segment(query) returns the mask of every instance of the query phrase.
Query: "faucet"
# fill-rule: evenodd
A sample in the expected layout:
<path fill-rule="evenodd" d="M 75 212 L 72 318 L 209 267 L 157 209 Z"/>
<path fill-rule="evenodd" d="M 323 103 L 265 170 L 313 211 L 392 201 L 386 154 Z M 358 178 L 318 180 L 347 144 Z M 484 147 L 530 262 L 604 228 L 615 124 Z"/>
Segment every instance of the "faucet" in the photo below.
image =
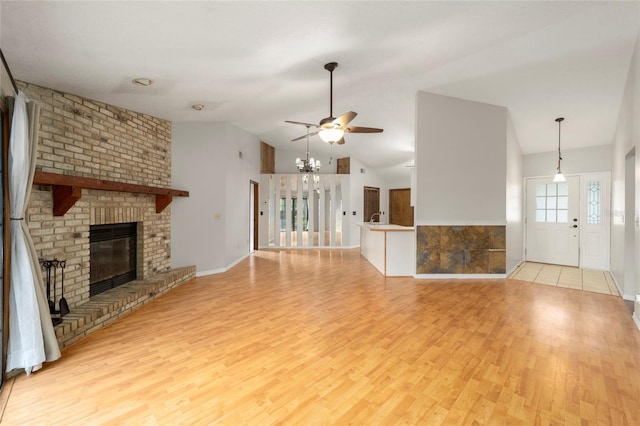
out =
<path fill-rule="evenodd" d="M 373 214 L 372 215 L 369 222 L 370 225 L 373 225 L 373 220 L 376 215 L 378 215 L 379 219 L 380 219 L 381 212 L 377 212 Z"/>

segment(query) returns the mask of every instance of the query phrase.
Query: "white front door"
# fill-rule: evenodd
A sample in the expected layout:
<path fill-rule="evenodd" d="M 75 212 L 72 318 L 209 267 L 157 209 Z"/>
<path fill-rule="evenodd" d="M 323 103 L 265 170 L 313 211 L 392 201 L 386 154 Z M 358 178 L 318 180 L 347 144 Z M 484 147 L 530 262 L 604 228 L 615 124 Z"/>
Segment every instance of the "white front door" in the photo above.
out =
<path fill-rule="evenodd" d="M 527 261 L 573 266 L 579 266 L 580 231 L 579 214 L 580 179 L 576 176 L 570 176 L 565 183 L 554 183 L 551 178 L 527 179 L 527 231 L 525 256 Z"/>

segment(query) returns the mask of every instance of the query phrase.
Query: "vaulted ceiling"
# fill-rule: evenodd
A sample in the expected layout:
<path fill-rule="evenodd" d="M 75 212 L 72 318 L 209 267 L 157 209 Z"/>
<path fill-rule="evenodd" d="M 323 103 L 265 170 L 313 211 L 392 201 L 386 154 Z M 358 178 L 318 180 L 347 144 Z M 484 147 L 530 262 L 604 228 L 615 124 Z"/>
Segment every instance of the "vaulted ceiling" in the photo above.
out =
<path fill-rule="evenodd" d="M 358 112 L 353 125 L 385 128 L 382 134 L 349 134 L 345 145 L 332 148 L 338 156 L 354 156 L 369 167 L 401 167 L 412 160 L 414 147 L 414 105 L 416 92 L 420 90 L 508 107 L 524 154 L 557 149 L 556 117 L 563 116 L 563 149 L 611 143 L 640 23 L 640 2 L 345 2 L 273 2 L 167 1 L 33 2 L 2 2 L 0 6 L 0 44 L 13 72 L 18 79 L 176 121 L 226 121 L 255 134 L 278 149 L 301 150 L 304 142 L 289 141 L 305 133 L 305 128 L 283 123 L 285 119 L 315 123 L 329 115 L 329 73 L 322 67 L 331 60 L 340 63 L 334 74 L 334 115 L 352 110 Z M 136 77 L 152 78 L 154 85 L 141 88 L 130 83 Z M 328 152 L 328 147 L 316 135 L 312 140 L 312 150 Z M 191 109 L 192 104 L 205 104 L 203 111 Z"/>

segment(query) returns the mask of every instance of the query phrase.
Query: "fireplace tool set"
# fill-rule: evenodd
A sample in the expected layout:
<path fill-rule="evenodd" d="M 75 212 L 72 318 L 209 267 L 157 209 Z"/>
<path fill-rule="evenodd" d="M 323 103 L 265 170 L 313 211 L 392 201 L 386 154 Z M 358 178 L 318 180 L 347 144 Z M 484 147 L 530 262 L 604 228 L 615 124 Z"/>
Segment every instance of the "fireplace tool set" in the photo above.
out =
<path fill-rule="evenodd" d="M 45 269 L 46 279 L 46 288 L 49 310 L 52 317 L 52 321 L 54 326 L 63 322 L 62 317 L 66 315 L 70 312 L 69 306 L 67 301 L 64 297 L 64 272 L 66 265 L 66 260 L 52 259 L 54 260 L 41 260 L 40 262 Z M 55 309 L 57 293 L 57 269 L 61 269 L 61 298 L 58 304 L 59 310 Z M 51 288 L 53 285 L 53 300 L 51 297 Z"/>

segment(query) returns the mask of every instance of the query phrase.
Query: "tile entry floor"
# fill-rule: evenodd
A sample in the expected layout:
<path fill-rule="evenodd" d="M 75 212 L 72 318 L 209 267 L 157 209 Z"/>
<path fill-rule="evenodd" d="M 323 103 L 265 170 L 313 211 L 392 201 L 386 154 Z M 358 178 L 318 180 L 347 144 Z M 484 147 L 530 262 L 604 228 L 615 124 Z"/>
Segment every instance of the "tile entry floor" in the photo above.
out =
<path fill-rule="evenodd" d="M 605 294 L 609 294 L 618 296 L 619 294 L 612 278 L 609 272 L 589 269 L 582 269 L 574 267 L 528 262 L 523 262 L 508 278 L 541 284 L 574 289 Z"/>

